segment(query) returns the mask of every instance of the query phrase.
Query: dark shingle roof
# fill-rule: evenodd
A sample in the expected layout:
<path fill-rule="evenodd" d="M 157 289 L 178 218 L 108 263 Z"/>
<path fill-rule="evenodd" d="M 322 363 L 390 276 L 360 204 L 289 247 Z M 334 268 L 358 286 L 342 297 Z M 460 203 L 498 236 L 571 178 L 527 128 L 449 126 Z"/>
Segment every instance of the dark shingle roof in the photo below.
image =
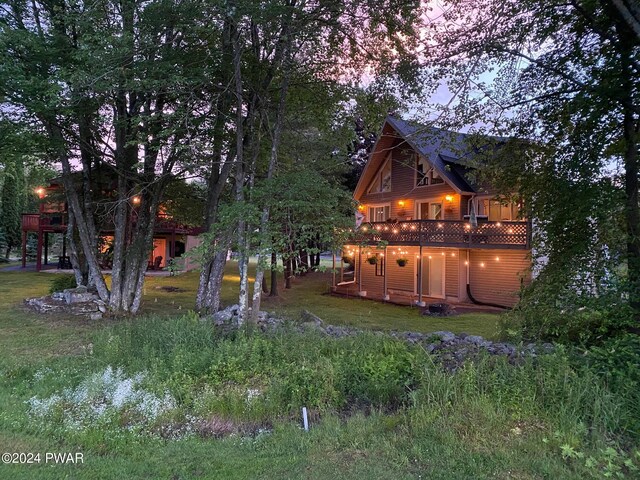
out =
<path fill-rule="evenodd" d="M 478 187 L 473 179 L 474 175 L 470 175 L 473 169 L 468 163 L 477 149 L 471 143 L 469 135 L 417 124 L 389 115 L 386 120 L 403 138 L 414 149 L 429 160 L 434 167 L 455 187 L 462 192 L 476 192 Z"/>

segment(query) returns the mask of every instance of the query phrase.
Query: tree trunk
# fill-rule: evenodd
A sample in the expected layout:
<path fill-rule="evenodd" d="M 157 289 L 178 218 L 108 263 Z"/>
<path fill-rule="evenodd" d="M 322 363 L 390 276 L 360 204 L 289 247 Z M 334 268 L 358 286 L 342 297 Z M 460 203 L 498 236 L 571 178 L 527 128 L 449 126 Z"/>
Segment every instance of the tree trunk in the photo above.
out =
<path fill-rule="evenodd" d="M 258 315 L 261 302 L 261 295 L 262 291 L 266 291 L 266 281 L 264 275 L 264 268 L 266 252 L 270 250 L 271 246 L 265 244 L 270 240 L 269 225 L 270 210 L 268 205 L 263 208 L 261 219 L 260 231 L 261 235 L 261 244 L 258 250 L 258 256 L 257 267 L 252 306 L 252 322 L 257 323 Z M 288 71 L 285 70 L 280 91 L 279 101 L 271 139 L 271 152 L 269 164 L 267 172 L 267 181 L 273 178 L 277 167 L 278 159 L 278 151 L 280 144 L 288 86 Z"/>
<path fill-rule="evenodd" d="M 272 251 L 271 256 L 271 268 L 270 289 L 269 296 L 273 297 L 278 296 L 278 292 L 277 269 L 277 255 L 275 251 Z"/>
<path fill-rule="evenodd" d="M 292 264 L 293 260 L 290 256 L 289 258 L 283 258 L 283 266 L 285 289 L 290 289 L 291 287 Z"/>
<path fill-rule="evenodd" d="M 226 91 L 218 99 L 216 106 L 216 113 L 213 130 L 213 150 L 210 175 L 207 181 L 207 201 L 205 217 L 205 231 L 209 231 L 216 221 L 221 196 L 234 164 L 235 153 L 227 152 L 226 159 L 222 165 L 225 131 L 228 111 L 232 103 L 230 92 Z M 202 266 L 196 300 L 196 309 L 202 313 L 215 313 L 220 308 L 220 294 L 229 243 L 228 238 L 223 233 L 212 241 L 211 251 Z M 233 60 L 233 48 L 231 39 L 234 32 L 234 28 L 230 18 L 226 17 L 224 23 L 221 40 L 224 63 L 232 68 L 223 69 L 220 83 L 224 85 L 229 84 L 234 65 Z"/>

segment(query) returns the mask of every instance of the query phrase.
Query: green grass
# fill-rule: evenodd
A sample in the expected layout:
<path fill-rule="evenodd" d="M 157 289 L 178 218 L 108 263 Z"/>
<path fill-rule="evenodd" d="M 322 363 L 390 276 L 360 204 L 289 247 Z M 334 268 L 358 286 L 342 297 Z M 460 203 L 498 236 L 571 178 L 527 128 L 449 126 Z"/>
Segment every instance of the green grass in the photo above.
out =
<path fill-rule="evenodd" d="M 289 334 L 268 338 L 258 335 L 218 338 L 207 325 L 184 313 L 192 307 L 197 273 L 147 279 L 142 318 L 91 321 L 35 315 L 21 308 L 23 298 L 47 294 L 52 273 L 0 272 L 0 452 L 83 452 L 84 465 L 0 465 L 0 478 L 25 479 L 110 479 L 115 478 L 218 479 L 279 478 L 412 479 L 489 479 L 600 478 L 623 463 L 606 453 L 611 446 L 621 455 L 621 422 L 629 407 L 594 376 L 574 370 L 562 351 L 542 363 L 532 363 L 516 368 L 489 359 L 454 375 L 442 373 L 419 348 L 373 336 L 338 341 L 306 335 Z M 76 385 L 90 373 L 102 371 L 107 365 L 122 366 L 130 375 L 143 369 L 149 373 L 148 387 L 161 392 L 168 388 L 180 401 L 180 409 L 235 419 L 271 423 L 274 433 L 255 438 L 235 436 L 219 439 L 194 437 L 181 440 L 165 440 L 129 433 L 118 427 L 126 423 L 126 411 L 114 425 L 105 425 L 92 431 L 76 432 L 61 429 L 59 417 L 37 422 L 28 418 L 25 401 L 34 396 L 44 398 Z M 495 318 L 470 315 L 435 320 L 419 316 L 416 309 L 321 295 L 327 288 L 327 276 L 316 274 L 294 281 L 294 287 L 276 301 L 267 300 L 266 307 L 294 317 L 305 308 L 329 322 L 377 329 L 466 331 L 491 336 Z M 265 389 L 264 401 L 249 409 L 238 395 L 250 386 Z M 232 264 L 223 287 L 223 302 L 233 303 L 237 284 Z M 299 408 L 304 403 L 312 410 L 312 430 L 307 434 L 299 428 Z M 639 447 L 628 437 L 625 450 L 632 453 Z M 35 380 L 35 372 L 50 371 L 43 381 Z M 185 292 L 166 292 L 162 286 L 178 287 Z M 591 456 L 596 466 L 585 466 Z"/>
<path fill-rule="evenodd" d="M 302 310 L 307 310 L 331 324 L 352 326 L 377 330 L 390 330 L 428 332 L 447 330 L 456 333 L 465 333 L 479 335 L 492 339 L 496 339 L 498 315 L 489 313 L 470 313 L 449 317 L 430 317 L 421 315 L 419 309 L 414 307 L 393 305 L 359 298 L 346 298 L 329 295 L 331 280 L 330 274 L 315 272 L 302 277 L 293 278 L 291 289 L 285 289 L 280 285 L 279 296 L 274 298 L 264 297 L 262 305 L 263 309 L 276 312 L 290 318 L 298 318 Z M 143 307 L 144 312 L 162 314 L 176 313 L 193 308 L 198 279 L 198 272 L 190 272 L 176 277 L 149 277 L 145 284 L 145 301 Z M 223 304 L 228 305 L 237 302 L 237 292 L 239 281 L 236 262 L 229 262 L 221 294 Z M 161 290 L 163 286 L 174 286 L 185 291 L 172 293 Z M 255 265 L 250 265 L 250 275 L 253 275 Z"/>

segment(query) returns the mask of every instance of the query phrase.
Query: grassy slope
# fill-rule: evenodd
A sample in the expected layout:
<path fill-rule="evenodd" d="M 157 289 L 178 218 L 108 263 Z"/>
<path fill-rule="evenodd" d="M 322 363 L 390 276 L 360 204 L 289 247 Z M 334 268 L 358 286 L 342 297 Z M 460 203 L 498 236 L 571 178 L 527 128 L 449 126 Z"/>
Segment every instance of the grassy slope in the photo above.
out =
<path fill-rule="evenodd" d="M 346 421 L 329 417 L 307 434 L 290 422 L 277 424 L 274 434 L 261 439 L 191 440 L 168 442 L 154 440 L 104 439 L 86 444 L 75 444 L 65 438 L 52 438 L 27 428 L 17 420 L 26 414 L 25 400 L 34 394 L 29 383 L 33 373 L 44 366 L 81 371 L 97 367 L 86 353 L 91 334 L 114 322 L 92 322 L 36 316 L 23 310 L 20 305 L 24 297 L 46 294 L 51 274 L 0 272 L 0 452 L 84 452 L 85 464 L 80 466 L 0 466 L 0 478 L 25 479 L 76 478 L 80 479 L 147 478 L 187 479 L 194 478 L 381 478 L 431 478 L 435 479 L 498 478 L 506 479 L 573 478 L 573 474 L 561 459 L 541 441 L 547 427 L 523 428 L 525 434 L 516 436 L 509 433 L 515 423 L 498 412 L 478 406 L 478 412 L 469 412 L 468 416 L 448 418 L 434 408 L 415 418 L 402 414 L 355 416 Z M 282 301 L 268 305 L 292 315 L 304 307 L 334 323 L 361 323 L 381 328 L 472 330 L 469 324 L 454 328 L 450 323 L 426 326 L 415 310 L 315 295 L 314 290 L 323 291 L 325 279 L 311 278 L 308 290 L 297 284 L 299 303 L 293 300 L 297 291 L 286 292 Z M 175 278 L 153 278 L 146 284 L 145 311 L 166 314 L 180 313 L 191 305 L 196 277 L 191 274 Z M 234 281 L 231 277 L 225 285 L 224 298 L 227 303 L 232 300 Z M 184 293 L 166 293 L 155 288 L 164 285 L 186 288 Z M 342 309 L 349 311 L 347 319 Z"/>

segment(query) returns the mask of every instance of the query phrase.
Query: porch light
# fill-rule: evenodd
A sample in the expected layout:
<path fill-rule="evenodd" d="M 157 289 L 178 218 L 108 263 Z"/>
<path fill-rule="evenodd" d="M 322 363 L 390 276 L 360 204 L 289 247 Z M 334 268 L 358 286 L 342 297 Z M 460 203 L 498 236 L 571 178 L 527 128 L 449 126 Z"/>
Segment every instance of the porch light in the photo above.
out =
<path fill-rule="evenodd" d="M 400 200 L 399 199 L 398 204 L 400 207 L 404 207 L 405 206 L 405 202 L 404 200 Z"/>
<path fill-rule="evenodd" d="M 45 195 L 45 189 L 42 187 L 38 187 L 33 191 L 40 197 L 38 198 L 43 198 Z"/>
<path fill-rule="evenodd" d="M 453 202 L 454 197 L 451 195 L 446 195 L 445 198 L 446 201 L 451 203 L 452 202 Z"/>
<path fill-rule="evenodd" d="M 358 208 L 359 211 L 364 211 L 365 209 L 365 205 L 361 204 L 359 204 L 357 208 Z"/>

